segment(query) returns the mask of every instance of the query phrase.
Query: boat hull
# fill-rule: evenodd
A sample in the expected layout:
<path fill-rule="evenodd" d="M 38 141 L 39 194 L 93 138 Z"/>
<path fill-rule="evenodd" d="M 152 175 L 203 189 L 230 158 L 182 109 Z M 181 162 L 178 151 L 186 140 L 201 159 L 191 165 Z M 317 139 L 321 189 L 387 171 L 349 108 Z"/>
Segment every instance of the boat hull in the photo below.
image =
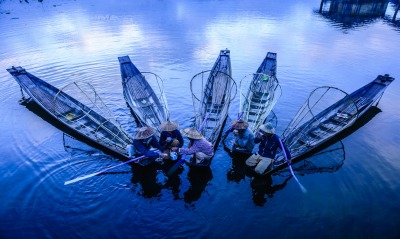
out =
<path fill-rule="evenodd" d="M 62 91 L 33 75 L 29 73 L 22 67 L 12 67 L 7 70 L 14 78 L 24 91 L 44 110 L 53 118 L 74 133 L 85 140 L 91 142 L 91 144 L 122 159 L 128 159 L 125 148 L 132 141 L 120 128 L 91 109 Z"/>
<path fill-rule="evenodd" d="M 196 115 L 195 127 L 200 130 L 200 131 L 205 138 L 214 145 L 215 150 L 221 137 L 221 133 L 227 118 L 230 104 L 232 100 L 232 92 L 236 90 L 236 84 L 232 78 L 230 54 L 230 50 L 221 50 L 219 55 L 211 71 L 202 72 L 194 76 L 191 81 L 191 89 Z M 194 94 L 195 89 L 199 89 L 195 85 L 197 80 L 203 80 L 204 76 L 208 76 L 204 84 L 201 83 L 202 92 L 200 96 Z M 209 166 L 211 159 L 208 164 L 191 164 L 191 165 L 200 167 Z"/>
<path fill-rule="evenodd" d="M 243 97 L 242 110 L 243 114 L 242 118 L 249 123 L 249 129 L 256 132 L 261 124 L 263 124 L 266 119 L 271 112 L 274 106 L 279 98 L 281 94 L 281 89 L 278 81 L 276 77 L 277 59 L 277 53 L 268 52 L 266 56 L 256 72 L 253 76 L 247 91 Z"/>
<path fill-rule="evenodd" d="M 290 150 L 292 158 L 292 163 L 297 162 L 312 154 L 317 152 L 322 149 L 329 143 L 348 130 L 352 125 L 356 124 L 359 120 L 370 108 L 378 103 L 387 87 L 395 80 L 388 75 L 379 75 L 376 79 L 335 103 L 330 106 L 299 127 L 291 127 L 291 123 L 282 135 L 283 141 Z M 289 165 L 282 154 L 278 154 L 273 162 L 263 175 L 268 175 L 287 167 Z"/>
<path fill-rule="evenodd" d="M 163 97 L 157 95 L 144 76 L 132 62 L 129 56 L 118 57 L 120 67 L 124 97 L 130 108 L 142 127 L 147 126 L 152 127 L 158 130 L 161 123 L 167 121 L 168 116 L 166 102 L 163 102 Z M 155 76 L 155 74 L 149 73 Z"/>

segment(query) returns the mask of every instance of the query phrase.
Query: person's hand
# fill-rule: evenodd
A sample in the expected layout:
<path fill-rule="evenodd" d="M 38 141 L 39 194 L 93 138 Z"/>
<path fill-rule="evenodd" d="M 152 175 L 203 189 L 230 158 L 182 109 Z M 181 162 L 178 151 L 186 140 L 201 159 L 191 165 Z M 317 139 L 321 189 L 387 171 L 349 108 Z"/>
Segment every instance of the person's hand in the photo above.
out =
<path fill-rule="evenodd" d="M 159 156 L 162 160 L 163 159 L 167 156 L 168 156 L 168 155 L 164 153 L 160 153 Z"/>
<path fill-rule="evenodd" d="M 234 136 L 238 136 L 239 133 L 238 130 L 234 130 L 234 132 L 233 130 Z"/>
<path fill-rule="evenodd" d="M 173 147 L 172 146 L 171 151 L 176 152 L 178 151 L 178 147 Z"/>
<path fill-rule="evenodd" d="M 166 140 L 167 142 L 171 142 L 172 140 L 172 138 L 171 137 L 167 137 Z"/>

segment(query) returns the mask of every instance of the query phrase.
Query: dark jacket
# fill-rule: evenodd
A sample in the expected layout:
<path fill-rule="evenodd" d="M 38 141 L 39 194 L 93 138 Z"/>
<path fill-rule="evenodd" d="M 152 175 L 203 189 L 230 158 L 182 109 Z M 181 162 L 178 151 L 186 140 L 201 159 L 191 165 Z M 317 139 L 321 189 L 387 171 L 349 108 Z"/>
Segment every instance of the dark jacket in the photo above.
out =
<path fill-rule="evenodd" d="M 168 142 L 165 140 L 169 137 L 173 138 L 172 139 L 172 140 L 177 139 L 181 145 L 177 146 L 179 148 L 183 146 L 184 141 L 182 136 L 179 130 L 174 130 L 170 133 L 167 131 L 162 131 L 160 137 L 159 143 L 162 147 L 167 148 L 169 148 L 172 141 Z"/>
<path fill-rule="evenodd" d="M 163 151 L 163 147 L 161 147 L 157 140 L 155 136 L 153 134 L 153 136 L 147 139 L 141 140 L 135 139 L 133 140 L 133 144 L 135 147 L 138 154 L 139 155 L 144 155 L 149 158 L 157 158 L 159 155 L 160 154 L 150 150 L 151 147 L 158 149 L 162 152 Z"/>
<path fill-rule="evenodd" d="M 275 158 L 277 149 L 280 148 L 282 149 L 277 135 L 274 134 L 268 137 L 267 138 L 264 134 L 260 137 L 256 137 L 254 141 L 256 144 L 260 142 L 258 153 L 259 155 L 273 159 Z M 290 152 L 286 146 L 284 144 L 284 147 L 288 160 L 291 160 L 291 156 Z"/>

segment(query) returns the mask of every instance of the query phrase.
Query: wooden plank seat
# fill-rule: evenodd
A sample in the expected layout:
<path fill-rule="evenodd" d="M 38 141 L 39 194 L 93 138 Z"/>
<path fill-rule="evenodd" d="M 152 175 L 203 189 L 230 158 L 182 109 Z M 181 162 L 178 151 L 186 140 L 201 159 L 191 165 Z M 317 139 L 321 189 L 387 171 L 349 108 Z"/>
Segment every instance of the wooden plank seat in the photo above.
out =
<path fill-rule="evenodd" d="M 320 129 L 325 131 L 328 132 L 332 132 L 332 133 L 337 131 L 336 128 L 337 130 L 338 126 L 337 124 L 332 124 L 328 122 L 324 122 L 326 123 L 323 123 L 319 125 Z"/>
<path fill-rule="evenodd" d="M 337 125 L 343 125 L 343 126 L 347 124 L 351 118 L 349 117 L 345 118 L 336 116 L 334 116 L 330 118 L 330 122 Z"/>
<path fill-rule="evenodd" d="M 309 138 L 304 137 L 300 137 L 302 138 L 299 138 L 298 142 L 303 145 L 307 146 L 308 147 L 312 147 L 313 145 L 313 141 L 308 139 Z"/>
<path fill-rule="evenodd" d="M 153 105 L 153 101 L 150 100 L 150 98 L 137 98 L 133 100 L 137 103 L 138 107 L 143 107 L 141 108 L 151 106 Z"/>
<path fill-rule="evenodd" d="M 330 132 L 326 131 L 319 129 L 321 128 L 316 128 L 315 130 L 310 132 L 309 134 L 318 138 L 325 138 L 333 132 Z"/>
<path fill-rule="evenodd" d="M 252 98 L 250 104 L 253 105 L 253 103 L 264 104 L 268 102 L 269 98 L 263 99 Z"/>
<path fill-rule="evenodd" d="M 315 139 L 322 139 L 323 137 L 323 135 L 321 135 L 314 131 L 310 131 L 308 134 L 309 136 Z"/>

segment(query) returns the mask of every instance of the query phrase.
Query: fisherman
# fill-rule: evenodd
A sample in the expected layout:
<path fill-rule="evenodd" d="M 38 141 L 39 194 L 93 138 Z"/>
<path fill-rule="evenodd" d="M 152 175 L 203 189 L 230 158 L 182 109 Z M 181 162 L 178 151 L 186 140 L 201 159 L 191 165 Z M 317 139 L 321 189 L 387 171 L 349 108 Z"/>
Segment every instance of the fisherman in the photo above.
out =
<path fill-rule="evenodd" d="M 164 148 L 159 144 L 155 136 L 154 135 L 156 131 L 154 128 L 150 127 L 141 127 L 136 133 L 134 137 L 133 144 L 136 154 L 136 156 L 139 156 L 144 155 L 145 157 L 146 158 L 140 161 L 141 163 L 146 165 L 154 161 L 158 158 L 163 158 L 167 155 L 162 153 Z M 158 151 L 160 152 L 155 152 L 155 150 L 151 150 L 152 148 L 160 150 Z"/>
<path fill-rule="evenodd" d="M 270 164 L 273 163 L 278 147 L 286 152 L 287 158 L 290 163 L 291 157 L 290 152 L 285 145 L 283 150 L 278 137 L 275 133 L 275 129 L 270 122 L 259 127 L 259 131 L 254 141 L 256 144 L 260 143 L 258 153 L 251 155 L 246 161 L 246 165 L 251 167 L 255 167 L 255 172 L 259 174 L 263 174 Z"/>
<path fill-rule="evenodd" d="M 227 131 L 226 134 L 232 132 L 233 130 L 234 138 L 235 138 L 233 147 L 232 148 L 232 152 L 237 153 L 244 154 L 248 154 L 248 155 L 252 154 L 252 151 L 255 145 L 254 139 L 254 135 L 250 129 L 248 129 L 249 123 L 241 119 L 240 120 L 236 120 L 231 123 L 231 127 L 232 131 Z"/>
<path fill-rule="evenodd" d="M 191 155 L 193 154 L 191 161 L 192 164 L 203 165 L 209 165 L 210 160 L 214 155 L 214 148 L 211 142 L 207 141 L 202 135 L 201 133 L 194 128 L 181 129 L 181 133 L 186 136 L 189 140 L 188 148 L 184 148 L 172 147 L 171 151 L 178 152 L 181 154 L 186 154 Z"/>
<path fill-rule="evenodd" d="M 179 127 L 178 123 L 173 121 L 166 121 L 161 124 L 159 128 L 161 132 L 159 143 L 164 149 L 164 153 L 168 155 L 164 158 L 169 160 L 170 156 L 170 152 L 172 147 L 178 147 L 178 148 L 183 146 L 184 142 L 183 138 L 181 134 L 177 128 Z"/>

